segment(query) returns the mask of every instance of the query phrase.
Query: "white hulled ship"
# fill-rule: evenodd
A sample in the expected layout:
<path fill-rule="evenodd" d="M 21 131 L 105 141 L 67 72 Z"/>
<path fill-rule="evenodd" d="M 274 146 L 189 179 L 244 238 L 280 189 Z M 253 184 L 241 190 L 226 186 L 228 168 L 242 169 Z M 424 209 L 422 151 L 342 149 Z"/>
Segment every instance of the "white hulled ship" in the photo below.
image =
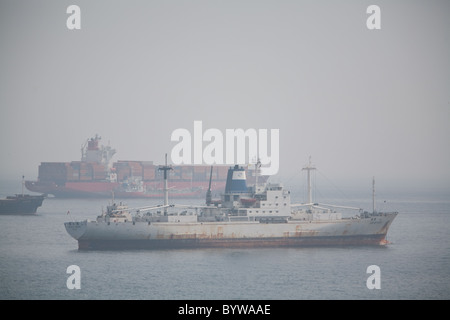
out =
<path fill-rule="evenodd" d="M 302 205 L 291 204 L 290 191 L 284 189 L 283 184 L 273 183 L 257 183 L 253 186 L 247 188 L 245 171 L 242 167 L 236 166 L 229 168 L 225 190 L 220 200 L 213 200 L 209 191 L 204 206 L 169 205 L 168 196 L 167 172 L 172 168 L 166 164 L 160 168 L 165 174 L 165 194 L 164 205 L 153 207 L 129 208 L 120 204 L 112 204 L 97 219 L 65 223 L 66 230 L 77 241 L 79 250 L 100 249 L 144 249 L 177 248 L 230 247 L 285 247 L 308 246 L 371 245 L 387 245 L 386 234 L 397 213 L 364 212 L 360 210 L 358 214 L 348 218 L 335 211 L 335 206 L 312 203 L 310 171 L 315 169 L 310 163 L 302 169 L 307 170 L 308 188 L 308 201 Z"/>

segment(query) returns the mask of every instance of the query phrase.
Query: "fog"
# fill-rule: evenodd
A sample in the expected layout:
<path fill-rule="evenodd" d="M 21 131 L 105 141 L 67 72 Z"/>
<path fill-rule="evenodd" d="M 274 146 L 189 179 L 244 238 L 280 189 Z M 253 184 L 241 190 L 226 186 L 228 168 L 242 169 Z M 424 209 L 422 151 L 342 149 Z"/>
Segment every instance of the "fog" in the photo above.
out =
<path fill-rule="evenodd" d="M 372 177 L 395 184 L 425 184 L 429 186 L 450 186 L 450 18 L 450 1 L 286 1 L 281 0 L 181 1 L 0 1 L 0 108 L 1 152 L 0 177 L 18 179 L 24 174 L 29 179 L 37 179 L 39 162 L 75 161 L 81 158 L 80 145 L 96 134 L 118 151 L 112 160 L 147 160 L 161 165 L 176 143 L 170 140 L 173 130 L 184 128 L 193 133 L 195 121 L 202 121 L 204 129 L 279 129 L 279 172 L 273 179 L 281 181 L 299 173 L 311 156 L 313 163 L 332 180 L 344 183 L 366 181 L 370 185 Z M 81 8 L 81 30 L 68 30 L 66 8 L 73 3 Z M 370 16 L 365 9 L 375 3 L 381 8 L 381 30 L 369 30 L 365 23 Z"/>

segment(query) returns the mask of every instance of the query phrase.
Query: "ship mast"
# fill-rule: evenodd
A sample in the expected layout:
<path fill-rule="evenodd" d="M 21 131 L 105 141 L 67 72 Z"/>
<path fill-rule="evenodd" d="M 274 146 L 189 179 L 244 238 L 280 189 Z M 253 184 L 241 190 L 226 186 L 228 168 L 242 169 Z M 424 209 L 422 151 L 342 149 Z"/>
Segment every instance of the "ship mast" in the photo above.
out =
<path fill-rule="evenodd" d="M 211 168 L 210 173 L 209 186 L 206 195 L 206 205 L 210 205 L 212 202 L 211 185 L 212 181 L 213 167 L 212 165 Z"/>
<path fill-rule="evenodd" d="M 302 170 L 306 170 L 307 172 L 308 193 L 308 203 L 310 207 L 310 210 L 312 207 L 312 197 L 311 178 L 311 173 L 310 175 L 311 170 L 316 170 L 316 168 L 312 165 L 311 160 L 311 155 L 309 158 L 309 162 L 306 167 L 302 168 Z"/>
<path fill-rule="evenodd" d="M 261 163 L 259 157 L 258 160 L 255 166 L 255 192 L 258 186 L 258 182 L 259 168 L 261 167 Z"/>
<path fill-rule="evenodd" d="M 160 170 L 164 171 L 164 215 L 167 215 L 168 197 L 168 185 L 167 172 L 168 170 L 172 170 L 172 166 L 168 166 L 167 161 L 167 152 L 165 155 L 165 164 L 164 166 L 160 166 L 158 170 Z"/>

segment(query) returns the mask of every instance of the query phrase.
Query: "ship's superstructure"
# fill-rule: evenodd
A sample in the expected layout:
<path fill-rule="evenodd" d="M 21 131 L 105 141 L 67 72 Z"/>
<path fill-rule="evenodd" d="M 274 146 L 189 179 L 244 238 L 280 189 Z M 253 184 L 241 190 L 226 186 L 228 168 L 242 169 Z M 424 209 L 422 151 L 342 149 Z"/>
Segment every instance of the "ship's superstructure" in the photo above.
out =
<path fill-rule="evenodd" d="M 215 200 L 207 197 L 207 206 L 189 206 L 164 204 L 156 207 L 128 208 L 122 205 L 113 204 L 94 221 L 87 220 L 76 222 L 66 222 L 65 227 L 68 233 L 78 241 L 79 249 L 136 249 L 222 247 L 265 247 L 317 245 L 383 245 L 387 243 L 386 234 L 397 213 L 369 213 L 361 211 L 355 217 L 345 218 L 333 209 L 328 209 L 310 201 L 297 205 L 291 204 L 290 193 L 280 184 L 260 182 L 248 187 L 246 181 L 246 172 L 242 167 L 237 166 L 229 168 L 225 191 L 221 198 Z"/>
<path fill-rule="evenodd" d="M 82 145 L 81 152 L 82 153 L 81 160 L 82 162 L 86 162 L 95 163 L 103 165 L 106 169 L 110 169 L 112 164 L 112 158 L 116 151 L 109 146 L 99 146 L 99 140 L 102 138 L 97 135 L 93 138 L 89 139 Z"/>

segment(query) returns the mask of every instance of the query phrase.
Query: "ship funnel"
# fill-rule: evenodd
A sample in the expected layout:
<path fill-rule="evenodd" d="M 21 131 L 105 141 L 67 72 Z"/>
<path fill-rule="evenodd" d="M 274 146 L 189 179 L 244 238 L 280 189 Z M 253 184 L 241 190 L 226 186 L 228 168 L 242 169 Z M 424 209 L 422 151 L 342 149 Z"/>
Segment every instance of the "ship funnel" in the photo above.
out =
<path fill-rule="evenodd" d="M 237 165 L 236 164 L 233 168 L 229 168 L 227 178 L 225 190 L 225 193 L 244 193 L 248 192 L 246 182 L 246 173 L 244 168 Z"/>

